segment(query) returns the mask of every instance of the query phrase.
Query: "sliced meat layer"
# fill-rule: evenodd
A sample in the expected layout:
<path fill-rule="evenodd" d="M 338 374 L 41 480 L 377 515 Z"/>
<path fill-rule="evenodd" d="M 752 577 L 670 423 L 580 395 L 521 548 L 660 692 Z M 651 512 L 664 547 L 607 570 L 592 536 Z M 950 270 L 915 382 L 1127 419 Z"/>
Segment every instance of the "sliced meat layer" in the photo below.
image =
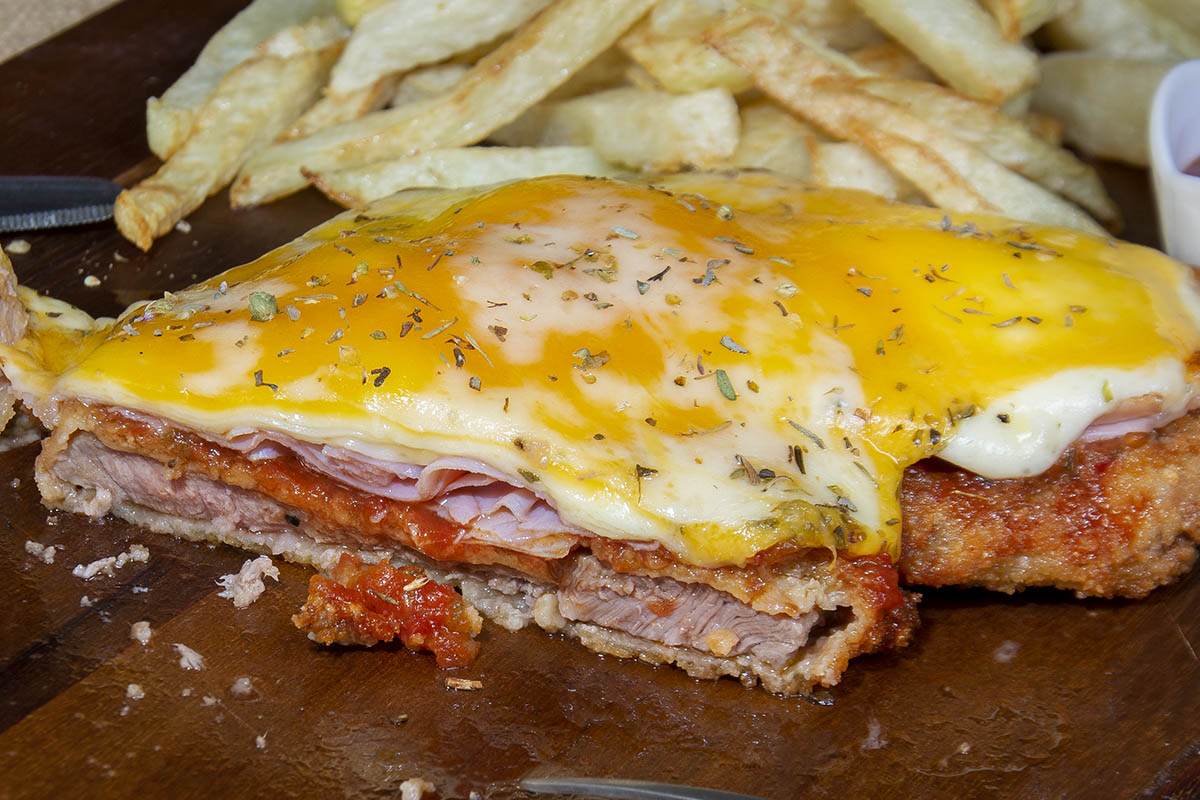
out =
<path fill-rule="evenodd" d="M 1186 572 L 1195 562 L 1200 541 L 1200 413 L 1193 412 L 1156 431 L 1075 444 L 1054 467 L 1039 476 L 1018 480 L 988 480 L 932 460 L 910 467 L 905 474 L 902 502 L 904 523 L 901 571 L 907 583 L 933 586 L 976 585 L 1007 592 L 1030 586 L 1052 586 L 1073 590 L 1082 595 L 1140 597 Z"/>
<path fill-rule="evenodd" d="M 672 580 L 616 573 L 591 556 L 576 558 L 558 595 L 559 611 L 565 619 L 591 622 L 670 646 L 683 646 L 724 656 L 748 653 L 774 667 L 787 666 L 808 643 L 810 631 L 822 616 L 816 609 L 795 617 L 759 613 L 730 595 L 703 584 L 687 584 Z"/>
<path fill-rule="evenodd" d="M 469 599 L 480 611 L 510 628 L 533 622 L 574 636 L 596 650 L 648 660 L 673 662 L 699 677 L 730 675 L 784 694 L 836 683 L 851 656 L 906 643 L 916 623 L 915 596 L 899 592 L 891 564 L 792 548 L 770 553 L 743 568 L 704 569 L 683 565 L 662 548 L 568 533 L 578 544 L 563 557 L 545 558 L 465 536 L 461 527 L 425 505 L 382 496 L 313 470 L 292 448 L 252 459 L 250 450 L 225 447 L 195 433 L 153 419 L 137 418 L 108 409 L 70 401 L 37 462 L 37 479 L 47 504 L 96 516 L 111 512 L 151 529 L 191 538 L 215 540 L 329 566 L 344 552 L 353 551 L 367 560 L 418 564 L 468 590 L 486 586 Z M 336 635 L 339 630 L 327 604 L 317 603 L 308 627 Z"/>

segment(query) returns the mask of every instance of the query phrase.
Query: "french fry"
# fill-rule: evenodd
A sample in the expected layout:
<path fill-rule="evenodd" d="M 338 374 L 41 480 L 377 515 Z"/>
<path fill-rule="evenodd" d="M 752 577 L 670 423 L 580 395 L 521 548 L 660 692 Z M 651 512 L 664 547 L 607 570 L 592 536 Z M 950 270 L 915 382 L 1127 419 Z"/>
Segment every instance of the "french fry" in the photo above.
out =
<path fill-rule="evenodd" d="M 380 78 L 395 73 L 402 73 L 421 65 L 438 63 L 455 54 L 514 30 L 544 8 L 550 0 L 507 0 L 498 4 L 492 0 L 441 0 L 435 3 L 427 0 L 391 0 L 363 15 L 332 74 L 329 91 L 334 94 L 346 94 L 372 84 Z"/>
<path fill-rule="evenodd" d="M 340 20 L 332 16 L 314 20 L 302 26 L 285 29 L 256 48 L 258 54 L 238 65 L 224 76 L 197 115 L 190 137 L 163 165 L 156 174 L 119 194 L 113 215 L 122 234 L 143 250 L 230 180 L 247 154 L 266 145 L 317 97 L 344 42 L 344 28 Z"/>
<path fill-rule="evenodd" d="M 1042 58 L 1042 80 L 1034 93 L 1033 109 L 1062 121 L 1064 140 L 1090 154 L 1143 167 L 1148 166 L 1147 125 L 1150 105 L 1155 89 L 1172 65 L 1173 61 L 1129 59 L 1088 52 L 1052 53 Z"/>
<path fill-rule="evenodd" d="M 812 156 L 812 182 L 820 186 L 856 189 L 870 192 L 891 201 L 911 199 L 920 195 L 909 182 L 899 177 L 886 163 L 858 144 L 850 142 L 818 142 Z"/>
<path fill-rule="evenodd" d="M 673 92 L 692 92 L 712 88 L 722 88 L 732 92 L 740 92 L 752 86 L 749 77 L 741 69 L 695 38 L 663 36 L 654 33 L 648 25 L 643 24 L 632 31 L 621 40 L 620 46 L 630 59 L 644 69 L 654 80 L 656 85 Z"/>
<path fill-rule="evenodd" d="M 1195 0 L 1139 0 L 1143 5 L 1158 15 L 1168 18 L 1188 31 L 1195 37 L 1200 37 L 1200 16 L 1197 12 Z"/>
<path fill-rule="evenodd" d="M 1119 227 L 1120 216 L 1094 169 L 1065 150 L 1052 146 L 1032 133 L 1025 125 L 991 105 L 977 101 L 930 82 L 878 77 L 851 78 L 843 70 L 846 60 L 795 31 L 788 31 L 793 44 L 801 47 L 802 64 L 793 78 L 797 81 L 815 81 L 823 77 L 840 76 L 853 82 L 843 86 L 857 92 L 871 94 L 906 108 L 916 117 L 935 124 L 999 163 L 1078 203 L 1109 225 Z M 776 34 L 784 29 L 776 25 Z"/>
<path fill-rule="evenodd" d="M 1075 0 L 981 0 L 983 5 L 997 21 L 1002 34 L 1007 41 L 1015 43 L 1039 28 L 1048 21 L 1066 13 L 1074 4 Z"/>
<path fill-rule="evenodd" d="M 160 97 L 152 97 L 147 100 L 147 134 L 150 150 L 164 161 L 183 144 L 193 126 L 196 116 L 224 75 L 235 66 L 253 55 L 256 45 L 287 27 L 302 23 L 315 16 L 334 14 L 334 3 L 330 0 L 256 0 L 238 14 L 209 40 L 192 66 Z"/>
<path fill-rule="evenodd" d="M 730 93 L 722 88 L 684 94 L 627 87 L 595 93 L 559 103 L 546 104 L 532 110 L 532 114 L 493 134 L 492 140 L 502 144 L 531 146 L 570 145 L 591 146 L 603 158 L 615 164 L 643 170 L 667 171 L 689 166 L 703 168 L 713 166 L 732 155 L 737 146 L 740 122 L 736 103 Z"/>
<path fill-rule="evenodd" d="M 1051 116 L 1031 111 L 1024 116 L 1024 122 L 1033 134 L 1055 147 L 1061 147 L 1064 140 L 1064 126 L 1061 120 Z"/>
<path fill-rule="evenodd" d="M 277 137 L 277 141 L 303 138 L 325 128 L 361 117 L 365 114 L 383 107 L 394 97 L 399 81 L 399 77 L 388 75 L 365 87 L 343 94 L 326 93 L 297 120 Z"/>
<path fill-rule="evenodd" d="M 768 169 L 801 180 L 811 180 L 813 171 L 812 156 L 819 142 L 816 134 L 810 127 L 771 101 L 760 101 L 742 107 L 740 111 L 741 121 L 741 133 L 736 150 L 726 163 L 730 166 Z"/>
<path fill-rule="evenodd" d="M 854 83 L 854 88 L 900 105 L 919 118 L 936 123 L 962 141 L 975 147 L 995 161 L 1082 206 L 1104 223 L 1117 227 L 1120 219 L 1119 211 L 1108 195 L 1096 171 L 1068 151 L 1052 145 L 1036 135 L 1024 124 L 990 105 L 972 100 L 932 83 L 882 78 L 859 78 Z"/>
<path fill-rule="evenodd" d="M 618 46 L 614 45 L 596 56 L 565 82 L 557 87 L 546 97 L 546 101 L 557 101 L 570 99 L 598 91 L 629 85 L 628 74 L 634 65 Z"/>
<path fill-rule="evenodd" d="M 1032 86 L 1037 79 L 1037 59 L 1034 53 L 1020 44 L 1006 41 L 994 19 L 973 0 L 855 0 L 872 21 L 917 55 L 935 74 L 963 93 L 989 102 L 1000 103 Z"/>
<path fill-rule="evenodd" d="M 452 63 L 444 63 L 414 70 L 405 75 L 398 83 L 390 104 L 394 106 L 400 106 L 437 97 L 450 91 L 471 68 L 467 65 Z"/>
<path fill-rule="evenodd" d="M 868 71 L 882 76 L 932 82 L 936 79 L 931 71 L 907 49 L 892 41 L 885 41 L 869 45 L 849 53 L 850 58 L 861 67 Z"/>
<path fill-rule="evenodd" d="M 1036 184 L 1012 172 L 940 128 L 886 100 L 855 90 L 855 78 L 841 76 L 797 41 L 777 19 L 761 13 L 740 12 L 711 27 L 704 39 L 753 76 L 757 86 L 783 105 L 835 137 L 863 145 L 918 188 L 935 204 L 952 210 L 1000 213 L 1043 223 L 1063 225 L 1102 234 L 1102 229 L 1082 211 Z"/>
<path fill-rule="evenodd" d="M 745 73 L 718 53 L 701 42 L 698 37 L 709 24 L 716 21 L 725 10 L 720 0 L 660 0 L 646 17 L 619 41 L 619 48 L 654 79 L 656 86 L 673 92 L 692 92 L 710 88 L 724 88 L 734 93 L 750 88 L 751 82 Z"/>
<path fill-rule="evenodd" d="M 1046 26 L 1041 35 L 1048 43 L 1061 50 L 1094 50 L 1110 56 L 1146 60 L 1200 58 L 1200 37 L 1168 15 L 1159 13 L 1139 0 L 1076 0 L 1071 8 Z M 1189 17 L 1194 21 L 1200 14 L 1193 3 Z"/>
<path fill-rule="evenodd" d="M 347 207 L 361 207 L 372 201 L 405 189 L 420 187 L 460 188 L 556 174 L 611 176 L 619 171 L 601 158 L 589 147 L 559 147 L 514 148 L 502 147 L 470 147 L 427 150 L 412 156 L 373 164 L 356 169 L 318 175 L 309 173 L 307 178 L 332 200 Z"/>
<path fill-rule="evenodd" d="M 230 190 L 234 206 L 256 205 L 289 194 L 308 185 L 300 168 L 319 173 L 347 169 L 432 148 L 475 144 L 528 109 L 611 45 L 653 4 L 654 0 L 558 0 L 472 68 L 447 96 L 371 114 L 300 139 L 273 145 L 249 160 Z"/>
<path fill-rule="evenodd" d="M 338 15 L 351 27 L 357 26 L 366 13 L 383 4 L 388 0 L 336 0 L 336 7 Z"/>
<path fill-rule="evenodd" d="M 884 42 L 886 37 L 857 7 L 853 0 L 753 0 L 746 5 L 757 7 L 782 19 L 792 27 L 804 30 L 816 40 L 829 47 L 842 51 L 854 50 L 876 43 Z"/>

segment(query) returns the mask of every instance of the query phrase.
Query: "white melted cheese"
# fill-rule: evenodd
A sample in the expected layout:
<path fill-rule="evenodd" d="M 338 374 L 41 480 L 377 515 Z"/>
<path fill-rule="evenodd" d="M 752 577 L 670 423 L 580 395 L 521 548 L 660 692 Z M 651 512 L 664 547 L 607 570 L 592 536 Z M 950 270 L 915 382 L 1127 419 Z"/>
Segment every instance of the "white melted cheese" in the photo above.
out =
<path fill-rule="evenodd" d="M 603 536 L 663 544 L 693 564 L 737 564 L 783 542 L 897 557 L 900 531 L 898 489 L 904 467 L 934 454 L 991 478 L 1022 477 L 1047 469 L 1090 423 L 1128 401 L 1155 395 L 1166 417 L 1184 412 L 1192 396 L 1186 362 L 1199 344 L 1195 287 L 1187 269 L 1152 251 L 1072 232 L 895 206 L 849 191 L 818 192 L 758 175 L 733 178 L 693 175 L 666 180 L 664 187 L 559 176 L 478 191 L 411 191 L 331 221 L 276 252 L 123 317 L 97 347 L 75 349 L 49 392 L 137 408 L 203 431 L 271 430 L 385 459 L 426 463 L 443 454 L 479 459 L 551 501 L 566 522 Z M 269 321 L 250 320 L 251 293 L 272 294 L 280 311 Z M 30 376 L 29 357 L 3 350 L 5 372 Z"/>

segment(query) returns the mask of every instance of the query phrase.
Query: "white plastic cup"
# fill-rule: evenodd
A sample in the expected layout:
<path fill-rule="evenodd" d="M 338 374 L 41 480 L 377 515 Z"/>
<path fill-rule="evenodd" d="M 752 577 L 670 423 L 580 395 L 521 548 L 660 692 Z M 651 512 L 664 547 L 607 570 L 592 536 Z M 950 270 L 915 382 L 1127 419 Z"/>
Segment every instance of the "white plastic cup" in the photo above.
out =
<path fill-rule="evenodd" d="M 1150 114 L 1149 141 L 1153 179 L 1164 248 L 1171 256 L 1194 265 L 1200 265 L 1200 178 L 1182 171 L 1200 157 L 1200 59 L 1181 63 L 1168 72 L 1156 91 Z"/>

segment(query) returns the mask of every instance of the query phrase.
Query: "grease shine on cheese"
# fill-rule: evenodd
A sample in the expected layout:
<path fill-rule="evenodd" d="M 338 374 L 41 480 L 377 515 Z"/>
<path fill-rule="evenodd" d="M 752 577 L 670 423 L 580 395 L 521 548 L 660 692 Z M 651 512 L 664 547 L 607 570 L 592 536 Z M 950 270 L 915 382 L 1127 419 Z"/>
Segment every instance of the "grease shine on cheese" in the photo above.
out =
<path fill-rule="evenodd" d="M 521 181 L 480 192 L 413 190 L 332 220 L 277 251 L 162 301 L 129 310 L 99 346 L 60 379 L 58 391 L 141 409 L 217 434 L 258 427 L 383 457 L 425 462 L 442 453 L 478 458 L 551 500 L 566 521 L 609 537 L 660 542 L 694 564 L 732 564 L 786 539 L 862 553 L 899 553 L 899 485 L 904 467 L 935 452 L 984 475 L 1003 478 L 1045 469 L 1094 418 L 1128 398 L 1158 392 L 1167 408 L 1183 408 L 1190 398 L 1185 362 L 1199 344 L 1196 295 L 1185 268 L 1148 249 L 1067 231 L 892 205 L 849 191 L 814 191 L 761 176 L 684 175 L 649 185 L 569 177 Z M 250 295 L 272 294 L 278 311 L 267 321 L 251 320 Z"/>

